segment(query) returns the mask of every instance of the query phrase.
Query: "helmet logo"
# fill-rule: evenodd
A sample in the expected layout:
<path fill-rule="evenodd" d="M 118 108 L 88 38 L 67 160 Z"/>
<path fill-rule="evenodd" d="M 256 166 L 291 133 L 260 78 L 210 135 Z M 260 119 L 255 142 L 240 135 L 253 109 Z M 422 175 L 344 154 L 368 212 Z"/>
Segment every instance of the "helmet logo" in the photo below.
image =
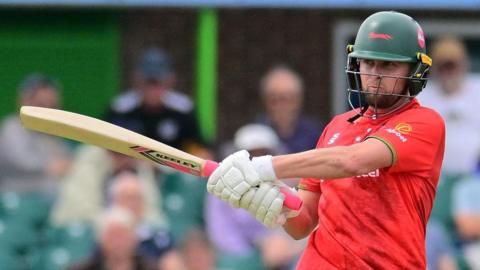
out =
<path fill-rule="evenodd" d="M 379 39 L 390 40 L 394 38 L 391 35 L 387 34 L 371 32 L 372 33 L 369 33 L 368 37 L 371 39 Z"/>
<path fill-rule="evenodd" d="M 425 41 L 424 34 L 422 28 L 418 27 L 417 32 L 418 43 L 421 48 L 423 49 L 425 46 Z"/>

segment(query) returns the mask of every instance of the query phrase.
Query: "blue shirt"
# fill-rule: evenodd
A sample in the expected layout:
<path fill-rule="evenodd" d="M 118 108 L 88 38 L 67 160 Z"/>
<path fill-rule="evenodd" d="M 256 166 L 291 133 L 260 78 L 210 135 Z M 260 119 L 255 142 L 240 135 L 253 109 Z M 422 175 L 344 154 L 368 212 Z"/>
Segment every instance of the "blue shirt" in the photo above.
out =
<path fill-rule="evenodd" d="M 265 115 L 263 115 L 258 118 L 257 123 L 265 124 L 273 128 L 276 132 L 281 141 L 287 149 L 287 153 L 293 153 L 300 152 L 308 150 L 315 149 L 318 140 L 321 134 L 322 130 L 320 125 L 314 121 L 302 115 L 299 117 L 295 127 L 292 133 L 286 136 L 281 136 L 272 124 L 271 120 Z"/>

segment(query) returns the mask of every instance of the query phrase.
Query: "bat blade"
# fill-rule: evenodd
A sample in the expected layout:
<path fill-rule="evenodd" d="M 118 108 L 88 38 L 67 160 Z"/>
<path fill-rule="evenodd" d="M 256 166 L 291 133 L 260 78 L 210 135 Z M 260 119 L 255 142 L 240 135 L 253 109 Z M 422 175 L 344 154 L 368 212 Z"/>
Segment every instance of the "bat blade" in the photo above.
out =
<path fill-rule="evenodd" d="M 201 172 L 207 161 L 162 143 L 126 129 L 101 120 L 83 115 L 65 111 L 53 109 L 28 106 L 23 106 L 20 111 L 20 116 L 22 124 L 26 127 L 36 131 L 66 138 L 88 144 L 92 144 L 104 148 L 139 159 L 147 160 L 195 175 L 207 176 Z"/>
<path fill-rule="evenodd" d="M 75 113 L 54 109 L 29 106 L 22 106 L 20 112 L 20 118 L 23 125 L 27 128 L 44 133 L 98 146 L 139 159 L 147 160 L 198 176 L 209 176 L 218 166 L 217 162 L 209 160 L 205 160 L 132 131 L 95 118 Z M 285 196 L 284 205 L 290 209 L 299 210 L 303 202 L 297 197 L 284 188 L 280 190 Z"/>

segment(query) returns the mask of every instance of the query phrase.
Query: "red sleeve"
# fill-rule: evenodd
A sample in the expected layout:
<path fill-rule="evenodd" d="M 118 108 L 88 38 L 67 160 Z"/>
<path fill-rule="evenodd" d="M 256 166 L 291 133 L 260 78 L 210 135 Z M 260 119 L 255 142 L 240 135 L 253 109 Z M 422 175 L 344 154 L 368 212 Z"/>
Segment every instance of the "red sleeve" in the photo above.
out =
<path fill-rule="evenodd" d="M 297 186 L 298 189 L 305 190 L 317 193 L 321 193 L 321 183 L 320 179 L 308 178 L 303 178 Z"/>
<path fill-rule="evenodd" d="M 408 111 L 390 120 L 380 129 L 369 137 L 377 139 L 385 143 L 389 148 L 392 153 L 393 159 L 389 172 L 412 172 L 423 173 L 428 172 L 440 149 L 444 147 L 445 133 L 445 128 L 443 119 L 435 111 L 425 108 L 418 108 L 420 109 Z"/>

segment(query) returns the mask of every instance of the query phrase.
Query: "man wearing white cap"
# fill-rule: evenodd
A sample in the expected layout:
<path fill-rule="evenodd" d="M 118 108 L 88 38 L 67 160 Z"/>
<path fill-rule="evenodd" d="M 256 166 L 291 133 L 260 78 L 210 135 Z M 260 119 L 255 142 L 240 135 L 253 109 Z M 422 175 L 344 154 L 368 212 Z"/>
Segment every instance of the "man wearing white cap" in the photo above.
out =
<path fill-rule="evenodd" d="M 217 266 L 222 269 L 265 269 L 265 267 L 279 269 L 288 265 L 299 253 L 303 246 L 291 240 L 287 235 L 280 231 L 270 231 L 254 218 L 245 209 L 232 209 L 228 204 L 211 195 L 207 198 L 207 209 L 206 220 L 208 233 L 218 254 L 219 261 Z M 259 124 L 249 124 L 240 128 L 235 134 L 233 144 L 236 149 L 246 149 L 254 155 L 280 154 L 282 150 L 280 141 L 274 130 L 267 126 Z"/>

